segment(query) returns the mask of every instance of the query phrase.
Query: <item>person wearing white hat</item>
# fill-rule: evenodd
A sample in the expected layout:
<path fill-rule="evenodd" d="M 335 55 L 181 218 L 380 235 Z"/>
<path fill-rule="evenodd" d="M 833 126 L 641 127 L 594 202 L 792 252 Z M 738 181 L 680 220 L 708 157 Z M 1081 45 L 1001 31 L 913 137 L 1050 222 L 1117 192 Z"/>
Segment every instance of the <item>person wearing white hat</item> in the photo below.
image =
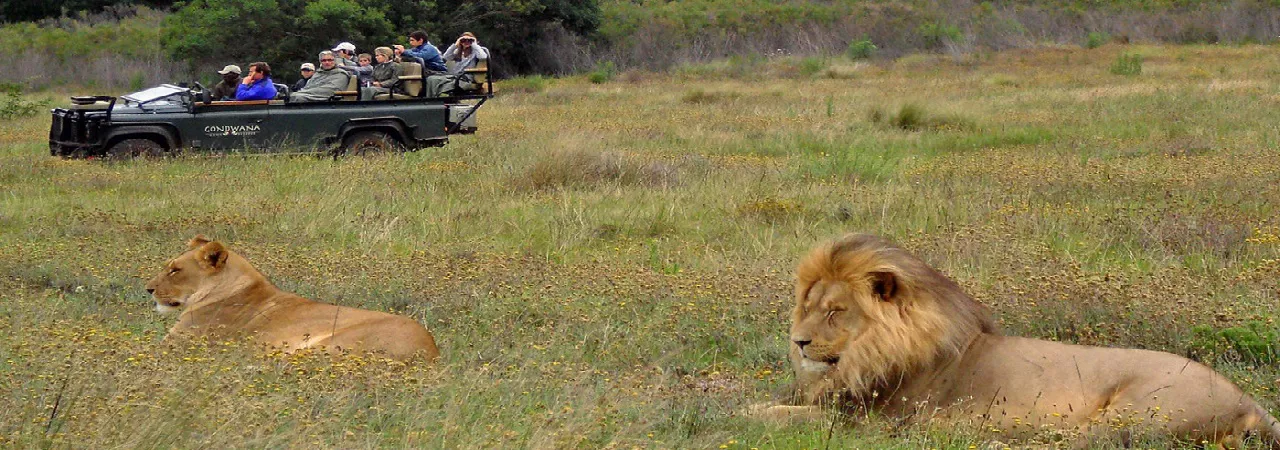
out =
<path fill-rule="evenodd" d="M 221 75 L 221 81 L 213 87 L 210 93 L 210 98 L 217 101 L 228 100 L 235 100 L 237 89 L 242 80 L 240 76 L 242 72 L 241 67 L 233 65 L 226 65 L 223 69 L 216 72 Z"/>
<path fill-rule="evenodd" d="M 301 79 L 294 84 L 291 89 L 294 92 L 301 90 L 305 87 L 310 78 L 315 74 L 315 64 L 308 62 L 302 64 L 300 68 Z"/>
<path fill-rule="evenodd" d="M 355 56 L 356 47 L 352 43 L 344 41 L 336 45 L 332 50 L 337 57 L 335 63 L 339 68 L 348 67 L 358 67 Z"/>

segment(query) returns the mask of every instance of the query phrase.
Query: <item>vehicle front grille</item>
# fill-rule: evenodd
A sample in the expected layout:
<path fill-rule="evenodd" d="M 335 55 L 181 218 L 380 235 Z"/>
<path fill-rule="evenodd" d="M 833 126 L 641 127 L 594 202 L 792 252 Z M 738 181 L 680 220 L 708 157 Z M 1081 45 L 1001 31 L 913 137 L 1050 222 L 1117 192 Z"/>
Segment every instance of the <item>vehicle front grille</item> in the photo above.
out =
<path fill-rule="evenodd" d="M 91 150 L 100 138 L 98 130 L 102 118 L 87 115 L 82 111 L 57 108 L 52 111 L 52 120 L 49 135 L 50 154 L 54 156 L 71 156 L 82 155 Z"/>

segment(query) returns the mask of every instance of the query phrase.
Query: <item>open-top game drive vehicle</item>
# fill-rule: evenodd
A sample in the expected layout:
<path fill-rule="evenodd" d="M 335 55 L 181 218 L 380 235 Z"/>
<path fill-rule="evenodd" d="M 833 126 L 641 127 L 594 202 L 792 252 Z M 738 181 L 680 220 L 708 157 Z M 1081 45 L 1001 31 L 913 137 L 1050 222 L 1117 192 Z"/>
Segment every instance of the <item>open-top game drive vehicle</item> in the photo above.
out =
<path fill-rule="evenodd" d="M 439 97 L 423 96 L 423 77 L 417 64 L 405 63 L 412 66 L 401 79 L 405 92 L 360 100 L 354 75 L 346 91 L 339 91 L 326 102 L 289 102 L 287 87 L 277 83 L 278 99 L 253 101 L 209 101 L 208 91 L 197 82 L 190 86 L 166 84 L 118 97 L 106 96 L 72 97 L 71 107 L 53 109 L 49 140 L 51 155 L 65 157 L 127 157 L 168 154 L 177 151 L 228 151 L 251 150 L 265 153 L 322 152 L 361 154 L 377 151 L 399 151 L 446 144 L 451 134 L 476 132 L 476 112 L 494 93 L 486 67 L 467 69 L 476 89 Z"/>

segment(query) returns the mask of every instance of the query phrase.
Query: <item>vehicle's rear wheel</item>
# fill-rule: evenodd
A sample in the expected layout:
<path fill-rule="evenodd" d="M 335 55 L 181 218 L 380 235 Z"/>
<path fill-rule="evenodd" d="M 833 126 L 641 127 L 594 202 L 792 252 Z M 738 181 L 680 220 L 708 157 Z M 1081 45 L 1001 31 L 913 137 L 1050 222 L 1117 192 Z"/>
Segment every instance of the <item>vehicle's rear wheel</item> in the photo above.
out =
<path fill-rule="evenodd" d="M 106 156 L 111 159 L 130 159 L 140 157 L 154 157 L 163 156 L 166 152 L 164 146 L 154 140 L 143 138 L 131 138 L 122 140 L 112 145 L 106 152 Z"/>
<path fill-rule="evenodd" d="M 362 156 L 381 153 L 400 152 L 403 148 L 402 144 L 396 139 L 383 132 L 377 131 L 358 131 L 346 137 L 343 141 L 342 146 L 344 153 L 355 156 Z"/>

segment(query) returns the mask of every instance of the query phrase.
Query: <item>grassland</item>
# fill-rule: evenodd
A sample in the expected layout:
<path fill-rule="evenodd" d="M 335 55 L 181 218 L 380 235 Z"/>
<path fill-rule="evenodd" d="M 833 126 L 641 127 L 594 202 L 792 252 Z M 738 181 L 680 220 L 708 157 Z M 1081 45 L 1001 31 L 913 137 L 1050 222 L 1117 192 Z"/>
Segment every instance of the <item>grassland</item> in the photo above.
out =
<path fill-rule="evenodd" d="M 1277 412 L 1280 371 L 1275 362 L 1194 337 L 1192 326 L 1221 329 L 1257 321 L 1275 330 L 1280 293 L 1280 129 L 1274 125 L 1280 60 L 1272 47 L 1106 47 L 1013 51 L 955 59 L 924 55 L 878 64 L 818 60 L 728 61 L 663 73 L 627 73 L 600 85 L 577 79 L 515 81 L 482 112 L 480 132 L 435 149 L 398 156 L 333 160 L 307 157 L 185 157 L 155 161 L 63 161 L 47 157 L 45 116 L 17 120 L 0 127 L 0 425 L 2 448 L 365 448 L 968 448 L 992 444 L 979 434 L 897 426 L 880 418 L 859 418 L 857 426 L 765 428 L 733 414 L 747 404 L 767 399 L 790 378 L 785 361 L 790 272 L 801 253 L 816 243 L 853 230 L 890 236 L 943 270 L 996 312 L 1006 333 L 1089 344 L 1149 348 L 1199 356 Z M 408 313 L 435 331 L 444 355 L 437 367 L 396 367 L 378 359 L 262 356 L 235 342 L 160 344 L 170 320 L 153 313 L 142 283 L 197 232 L 226 241 L 284 288 L 327 302 Z M 1109 69 L 1123 52 L 1144 55 L 1140 75 L 1118 76 Z"/>

